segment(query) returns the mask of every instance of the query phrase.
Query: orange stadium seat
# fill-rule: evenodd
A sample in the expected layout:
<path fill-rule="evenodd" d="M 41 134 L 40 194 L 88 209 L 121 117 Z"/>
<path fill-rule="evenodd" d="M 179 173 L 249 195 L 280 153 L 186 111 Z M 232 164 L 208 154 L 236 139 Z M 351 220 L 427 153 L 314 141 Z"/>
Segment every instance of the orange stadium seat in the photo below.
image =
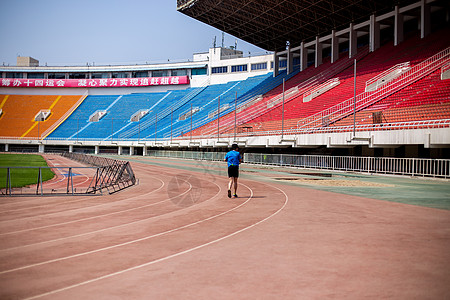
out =
<path fill-rule="evenodd" d="M 1 102 L 3 114 L 0 118 L 0 136 L 5 137 L 19 137 L 36 138 L 41 135 L 51 126 L 56 122 L 80 99 L 79 95 L 71 96 L 45 95 L 4 95 Z M 52 114 L 43 122 L 37 122 L 33 119 L 39 112 L 39 110 L 50 109 Z"/>

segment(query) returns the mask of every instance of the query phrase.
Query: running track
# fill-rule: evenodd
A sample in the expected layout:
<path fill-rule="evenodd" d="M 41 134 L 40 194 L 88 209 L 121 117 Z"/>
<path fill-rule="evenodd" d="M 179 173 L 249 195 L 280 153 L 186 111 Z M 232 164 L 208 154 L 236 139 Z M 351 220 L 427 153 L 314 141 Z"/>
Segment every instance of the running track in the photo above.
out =
<path fill-rule="evenodd" d="M 113 195 L 101 196 L 0 198 L 0 299 L 279 299 L 355 299 L 368 298 L 423 299 L 449 299 L 450 293 L 450 212 L 446 211 L 363 198 L 272 183 L 265 180 L 240 179 L 239 199 L 226 198 L 227 177 L 180 169 L 180 162 L 175 161 L 170 165 L 148 165 L 144 157 L 141 164 L 133 161 L 132 165 L 140 184 Z"/>

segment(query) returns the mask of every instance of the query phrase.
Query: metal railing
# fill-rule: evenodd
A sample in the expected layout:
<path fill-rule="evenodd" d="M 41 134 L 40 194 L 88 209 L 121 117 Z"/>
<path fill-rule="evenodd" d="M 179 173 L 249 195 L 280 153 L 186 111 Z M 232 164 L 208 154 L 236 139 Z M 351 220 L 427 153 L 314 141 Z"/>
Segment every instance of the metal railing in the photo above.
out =
<path fill-rule="evenodd" d="M 111 194 L 136 184 L 136 179 L 129 162 L 94 156 L 77 153 L 55 153 L 91 166 L 84 167 L 62 166 L 63 165 L 43 167 L 0 167 L 0 177 L 2 181 L 0 192 L 0 196 L 39 196 L 62 195 L 92 195 L 103 194 L 103 189 L 105 189 Z M 15 187 L 14 183 L 23 180 L 24 176 L 30 180 L 33 178 L 35 183 L 20 187 Z M 54 173 L 60 174 L 51 180 L 45 180 L 42 175 L 50 170 Z"/>
<path fill-rule="evenodd" d="M 295 128 L 285 129 L 283 134 L 288 135 L 313 134 L 324 133 L 333 133 L 352 132 L 354 128 L 358 132 L 367 131 L 365 132 L 378 131 L 422 129 L 441 128 L 446 128 L 450 127 L 450 119 L 441 119 L 437 120 L 426 120 L 402 122 L 383 123 L 375 124 L 361 124 L 354 127 L 353 125 L 341 126 L 335 126 L 315 128 L 303 128 L 299 129 Z M 236 133 L 236 137 L 268 136 L 281 135 L 281 130 L 268 130 L 264 131 L 256 131 L 240 133 Z M 207 136 L 193 136 L 193 139 L 198 140 L 212 138 Z M 221 138 L 231 138 L 235 135 L 222 133 Z M 184 140 L 187 138 L 178 137 L 173 140 Z"/>
<path fill-rule="evenodd" d="M 402 73 L 410 69 L 410 61 L 398 64 L 397 64 L 384 71 L 372 78 L 367 81 L 366 80 L 365 89 L 366 92 L 370 90 L 371 91 L 378 89 L 381 85 L 385 84 L 399 76 Z M 373 85 L 372 90 L 370 87 Z"/>
<path fill-rule="evenodd" d="M 302 155 L 280 154 L 248 153 L 244 153 L 244 163 L 304 168 L 311 169 L 318 169 L 334 171 L 342 171 L 375 174 L 384 174 L 408 176 L 423 177 L 442 178 L 446 179 L 450 178 L 450 159 L 399 158 L 373 157 L 335 156 L 319 155 Z M 222 161 L 225 156 L 226 152 L 207 152 L 156 150 L 150 150 L 147 154 L 154 157 L 163 157 L 217 161 Z"/>
<path fill-rule="evenodd" d="M 96 172 L 88 189 L 87 188 L 87 193 L 94 193 L 101 192 L 105 187 L 110 194 L 111 194 L 136 184 L 136 179 L 133 171 L 131 167 L 130 162 L 117 160 L 103 157 L 70 152 L 64 152 L 62 156 L 85 164 L 97 167 Z"/>
<path fill-rule="evenodd" d="M 318 155 L 302 155 L 245 153 L 244 161 L 248 163 L 283 166 L 341 171 L 345 171 L 375 174 L 385 174 L 409 176 L 444 178 L 450 178 L 450 159 L 444 159 L 401 158 L 371 157 L 334 156 Z"/>
<path fill-rule="evenodd" d="M 184 159 L 206 160 L 209 161 L 223 161 L 226 154 L 226 152 L 211 152 L 189 151 L 180 151 L 160 150 L 148 150 L 147 153 L 148 156 L 157 157 L 177 158 Z"/>
<path fill-rule="evenodd" d="M 332 89 L 338 85 L 340 84 L 339 76 L 328 80 L 325 82 L 314 87 L 310 90 L 306 91 L 303 95 L 303 102 L 307 102 L 310 101 L 314 98 L 319 96 L 324 93 Z"/>
<path fill-rule="evenodd" d="M 61 166 L 55 167 L 1 167 L 0 168 L 1 177 L 0 177 L 5 185 L 0 188 L 0 196 L 37 196 L 60 195 L 84 195 L 88 194 L 89 184 L 80 184 L 80 182 L 74 182 L 74 178 L 85 172 L 95 172 L 96 167 L 65 167 Z M 48 170 L 58 173 L 63 177 L 55 182 L 54 180 L 44 180 L 43 175 Z M 23 176 L 34 178 L 36 184 L 21 186 L 17 187 L 14 182 L 22 181 Z"/>

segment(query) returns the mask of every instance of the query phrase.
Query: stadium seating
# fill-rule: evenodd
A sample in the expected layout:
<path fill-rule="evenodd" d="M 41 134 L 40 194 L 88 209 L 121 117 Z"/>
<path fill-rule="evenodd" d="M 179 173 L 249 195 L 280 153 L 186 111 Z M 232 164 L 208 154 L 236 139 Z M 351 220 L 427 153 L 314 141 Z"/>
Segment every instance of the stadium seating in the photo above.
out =
<path fill-rule="evenodd" d="M 1 107 L 3 114 L 0 118 L 1 131 L 0 136 L 23 137 L 38 137 L 38 132 L 41 137 L 70 140 L 81 139 L 114 140 L 158 139 L 192 135 L 197 136 L 206 136 L 215 135 L 219 125 L 221 134 L 235 131 L 235 117 L 238 132 L 247 131 L 268 131 L 281 129 L 282 122 L 285 129 L 297 129 L 299 123 L 353 97 L 354 90 L 353 63 L 354 58 L 348 58 L 347 53 L 341 53 L 340 59 L 332 65 L 329 57 L 323 58 L 323 64 L 316 68 L 311 67 L 301 72 L 296 71 L 288 76 L 284 70 L 276 78 L 270 73 L 224 84 L 210 85 L 182 90 L 152 93 L 141 93 L 125 95 L 94 95 L 85 97 L 75 96 L 0 96 Z M 371 103 L 357 113 L 357 124 L 371 124 L 374 120 L 374 112 L 383 117 L 383 122 L 399 122 L 413 120 L 432 120 L 438 118 L 448 118 L 449 86 L 450 81 L 440 80 L 440 72 L 436 71 L 422 78 Z M 448 28 L 421 39 L 417 37 L 409 39 L 395 47 L 391 43 L 383 46 L 375 52 L 369 53 L 368 46 L 359 47 L 356 59 L 357 63 L 356 94 L 364 94 L 367 81 L 397 64 L 407 62 L 413 67 L 432 55 L 449 46 L 446 37 L 450 32 Z M 305 102 L 303 95 L 332 78 L 339 78 L 340 84 Z M 326 126 L 345 126 L 353 122 L 353 117 L 347 114 L 332 120 L 326 120 Z M 50 108 L 52 113 L 46 121 L 37 123 L 32 119 L 41 110 Z M 90 122 L 88 118 L 98 110 L 107 110 L 106 115 L 97 122 Z M 137 122 L 130 121 L 131 116 L 140 110 L 150 111 Z M 283 80 L 285 80 L 284 112 L 282 112 L 282 104 Z M 196 110 L 190 117 L 191 106 Z M 220 113 L 217 112 L 220 98 Z M 436 108 L 442 106 L 441 110 Z"/>
<path fill-rule="evenodd" d="M 260 86 L 272 81 L 272 75 L 265 75 L 252 77 L 246 80 L 219 85 L 213 85 L 209 86 L 201 93 L 175 111 L 174 112 L 173 123 L 169 117 L 158 123 L 160 137 L 168 138 L 172 135 L 173 137 L 181 135 L 190 130 L 191 119 L 180 120 L 178 116 L 189 111 L 191 106 L 200 108 L 192 117 L 192 127 L 196 128 L 206 123 L 216 120 L 218 116 L 217 112 L 220 98 L 220 115 L 225 114 L 230 111 L 234 110 L 236 98 L 238 103 L 242 103 L 246 99 L 260 93 Z M 149 138 L 154 138 L 154 132 L 148 137 Z"/>
<path fill-rule="evenodd" d="M 272 90 L 262 93 L 266 88 L 259 93 L 260 97 L 253 104 L 249 105 L 242 109 L 238 109 L 236 114 L 237 126 L 239 126 L 252 121 L 258 123 L 260 122 L 259 117 L 270 116 L 270 112 L 275 110 L 282 104 L 281 97 L 283 90 L 282 82 L 285 78 L 285 90 L 286 95 L 290 95 L 285 100 L 286 104 L 302 96 L 303 92 L 308 91 L 316 85 L 320 84 L 344 69 L 350 64 L 352 60 L 344 57 L 340 60 L 331 66 L 329 58 L 325 59 L 323 64 L 317 68 L 309 68 L 302 72 L 296 72 L 287 76 L 284 72 L 270 82 L 266 87 L 275 86 Z M 222 117 L 220 121 L 221 127 L 221 131 L 225 133 L 230 132 L 234 130 L 234 122 L 235 118 L 233 110 L 232 112 Z M 217 122 L 213 122 L 193 131 L 193 135 L 208 135 L 217 133 Z M 358 57 L 362 57 L 367 54 L 367 47 L 363 47 Z"/>
<path fill-rule="evenodd" d="M 283 75 L 279 78 L 273 78 L 271 73 L 267 75 L 253 77 L 241 82 L 233 89 L 222 95 L 221 94 L 220 103 L 221 108 L 228 107 L 222 111 L 220 111 L 220 117 L 228 114 L 233 111 L 236 105 L 240 106 L 266 92 L 270 90 L 282 80 Z M 210 102 L 208 106 L 201 108 L 200 113 L 195 114 L 193 117 L 193 128 L 195 129 L 201 127 L 206 124 L 217 123 L 217 121 L 218 99 L 217 95 L 212 102 Z M 190 120 L 186 120 L 176 133 L 180 135 L 190 130 Z M 188 110 L 189 106 L 184 108 Z M 237 104 L 235 102 L 237 96 Z M 214 115 L 211 117 L 211 113 Z"/>
<path fill-rule="evenodd" d="M 440 75 L 440 69 L 396 93 L 361 111 L 356 114 L 356 123 L 357 125 L 374 123 L 373 115 L 378 113 L 381 119 L 374 122 L 379 123 L 386 123 L 416 121 L 433 120 L 446 119 L 450 118 L 450 80 L 441 80 Z M 353 115 L 339 121 L 331 125 L 336 126 L 345 126 L 353 124 Z"/>
<path fill-rule="evenodd" d="M 156 129 L 158 138 L 170 136 L 171 132 L 177 135 L 186 129 L 191 120 L 178 120 L 180 115 L 190 110 L 190 106 L 199 107 L 199 112 L 192 116 L 197 125 L 215 119 L 208 116 L 217 109 L 219 95 L 221 103 L 221 107 L 226 106 L 232 109 L 236 96 L 240 98 L 260 92 L 256 87 L 267 80 L 273 81 L 271 74 L 252 77 L 246 80 L 183 90 L 170 91 L 163 93 L 145 93 L 125 95 L 101 96 L 88 96 L 75 112 L 48 136 L 49 139 L 96 139 L 100 140 L 133 139 L 154 139 Z M 142 108 L 151 111 L 138 122 L 131 122 L 130 117 Z M 89 122 L 89 116 L 98 110 L 106 110 L 107 114 L 97 122 Z"/>
<path fill-rule="evenodd" d="M 56 122 L 64 115 L 66 111 L 70 110 L 74 105 L 80 99 L 80 95 L 72 96 L 59 96 L 49 95 L 45 96 L 39 95 L 2 95 L 3 97 L 0 102 L 2 106 L 3 114 L 0 120 L 0 136 L 5 137 L 21 137 L 32 138 L 43 137 L 46 130 L 52 126 Z M 52 114 L 44 121 L 38 123 L 34 118 L 39 111 L 45 109 L 50 109 Z"/>
<path fill-rule="evenodd" d="M 402 62 L 409 61 L 412 66 L 416 65 L 430 55 L 434 54 L 446 47 L 448 43 L 444 37 L 449 33 L 449 29 L 441 31 L 424 39 L 417 38 L 413 38 L 395 47 L 391 44 L 385 46 L 361 59 L 357 64 L 357 78 L 356 93 L 359 94 L 364 92 L 366 81 L 394 65 Z M 352 97 L 354 88 L 353 67 L 349 68 L 337 75 L 342 83 L 339 86 L 306 103 L 302 103 L 300 98 L 285 103 L 285 109 L 284 113 L 285 121 L 285 128 L 296 128 L 298 121 L 335 105 Z M 274 124 L 278 124 L 281 122 L 275 122 L 282 118 L 282 113 L 279 105 L 277 109 L 269 111 L 250 122 L 244 125 L 260 130 L 268 129 L 272 130 L 281 128 L 274 128 Z"/>

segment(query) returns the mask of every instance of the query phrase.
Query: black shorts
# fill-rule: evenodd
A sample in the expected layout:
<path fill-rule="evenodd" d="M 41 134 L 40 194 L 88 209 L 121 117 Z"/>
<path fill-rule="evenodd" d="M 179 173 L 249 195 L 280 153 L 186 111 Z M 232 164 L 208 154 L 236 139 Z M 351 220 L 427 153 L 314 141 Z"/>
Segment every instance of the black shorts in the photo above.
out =
<path fill-rule="evenodd" d="M 239 166 L 233 166 L 233 165 L 228 167 L 228 177 L 234 177 L 238 178 L 239 176 Z"/>

